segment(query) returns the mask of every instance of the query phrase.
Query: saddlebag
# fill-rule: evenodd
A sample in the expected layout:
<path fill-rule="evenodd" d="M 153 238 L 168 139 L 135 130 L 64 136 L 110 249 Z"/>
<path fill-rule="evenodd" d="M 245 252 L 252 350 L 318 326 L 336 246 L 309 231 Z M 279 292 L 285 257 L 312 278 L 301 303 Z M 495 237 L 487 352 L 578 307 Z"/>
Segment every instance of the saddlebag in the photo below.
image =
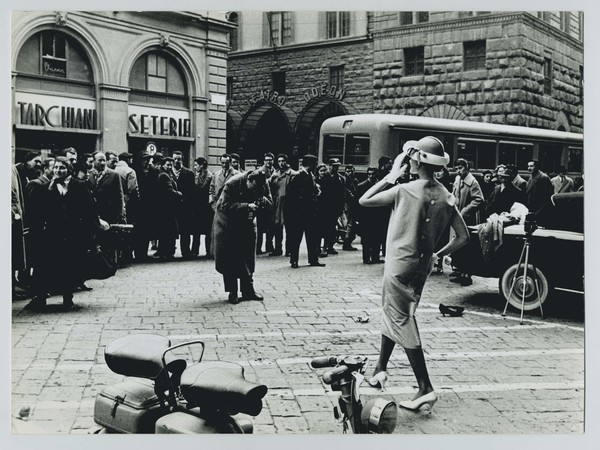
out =
<path fill-rule="evenodd" d="M 119 384 L 108 386 L 96 396 L 94 411 L 94 422 L 114 432 L 131 434 L 148 433 L 154 433 L 155 426 L 157 419 L 168 412 L 167 407 L 162 405 L 153 388 L 153 381 L 137 378 L 131 378 Z"/>
<path fill-rule="evenodd" d="M 253 433 L 253 425 L 251 419 L 247 416 L 242 414 L 238 415 L 234 418 L 224 414 L 215 414 L 208 418 L 203 418 L 188 412 L 183 412 L 179 411 L 168 414 L 158 419 L 156 423 L 155 430 L 155 434 L 223 434 L 240 433 L 249 434 Z"/>

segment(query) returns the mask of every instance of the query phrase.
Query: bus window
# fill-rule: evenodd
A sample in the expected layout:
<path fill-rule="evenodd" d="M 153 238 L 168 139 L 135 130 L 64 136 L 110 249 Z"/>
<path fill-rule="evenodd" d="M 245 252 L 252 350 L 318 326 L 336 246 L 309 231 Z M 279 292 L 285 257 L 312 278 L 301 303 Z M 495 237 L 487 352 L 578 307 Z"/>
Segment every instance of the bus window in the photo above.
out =
<path fill-rule="evenodd" d="M 459 138 L 457 145 L 458 150 L 457 155 L 458 158 L 463 158 L 473 163 L 473 169 L 483 170 L 484 169 L 493 169 L 496 165 L 496 142 L 489 140 L 478 140 Z"/>
<path fill-rule="evenodd" d="M 499 145 L 499 159 L 498 157 L 499 164 L 515 164 L 518 170 L 524 170 L 527 166 L 527 162 L 533 158 L 533 145 L 526 143 L 500 142 Z"/>
<path fill-rule="evenodd" d="M 347 135 L 346 139 L 344 164 L 352 164 L 360 166 L 369 166 L 370 146 L 370 135 Z"/>
<path fill-rule="evenodd" d="M 583 172 L 583 149 L 581 148 L 569 147 L 568 152 L 568 163 L 567 168 L 569 172 Z"/>
<path fill-rule="evenodd" d="M 539 149 L 539 157 L 540 169 L 548 174 L 554 174 L 558 173 L 558 170 L 562 164 L 562 155 L 563 145 L 540 144 Z"/>
<path fill-rule="evenodd" d="M 327 161 L 331 158 L 338 158 L 341 160 L 343 159 L 344 137 L 343 135 L 323 135 L 323 160 Z"/>

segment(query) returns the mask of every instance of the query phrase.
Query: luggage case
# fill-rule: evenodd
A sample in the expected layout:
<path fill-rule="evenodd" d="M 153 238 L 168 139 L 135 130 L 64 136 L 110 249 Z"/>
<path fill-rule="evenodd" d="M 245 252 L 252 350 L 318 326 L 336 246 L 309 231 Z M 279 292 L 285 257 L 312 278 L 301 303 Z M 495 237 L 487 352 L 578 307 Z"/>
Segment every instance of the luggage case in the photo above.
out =
<path fill-rule="evenodd" d="M 130 378 L 123 382 L 107 387 L 97 395 L 94 410 L 94 421 L 111 432 L 135 434 L 146 433 L 154 433 L 156 421 L 163 415 L 168 413 L 167 407 L 162 405 L 154 391 L 153 382 L 149 380 L 138 378 Z"/>

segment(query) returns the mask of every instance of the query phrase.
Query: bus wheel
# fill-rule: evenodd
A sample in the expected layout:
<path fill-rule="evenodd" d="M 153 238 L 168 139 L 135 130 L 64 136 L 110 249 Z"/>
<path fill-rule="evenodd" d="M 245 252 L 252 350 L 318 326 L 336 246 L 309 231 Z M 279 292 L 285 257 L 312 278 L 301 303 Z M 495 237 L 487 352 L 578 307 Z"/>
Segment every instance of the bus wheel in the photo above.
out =
<path fill-rule="evenodd" d="M 550 285 L 546 276 L 539 268 L 535 268 L 535 274 L 533 265 L 528 264 L 527 273 L 524 274 L 525 264 L 514 264 L 507 269 L 499 280 L 499 290 L 503 297 L 515 308 L 520 310 L 523 302 L 523 309 L 529 311 L 540 307 L 547 299 L 550 289 Z"/>

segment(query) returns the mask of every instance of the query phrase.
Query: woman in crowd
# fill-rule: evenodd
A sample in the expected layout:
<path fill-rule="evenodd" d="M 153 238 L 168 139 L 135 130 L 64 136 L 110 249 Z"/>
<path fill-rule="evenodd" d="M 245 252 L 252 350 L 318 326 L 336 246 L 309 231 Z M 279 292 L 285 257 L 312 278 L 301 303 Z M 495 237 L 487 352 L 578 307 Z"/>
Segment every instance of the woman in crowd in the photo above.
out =
<path fill-rule="evenodd" d="M 404 348 L 418 384 L 418 391 L 411 401 L 400 402 L 400 406 L 415 411 L 427 404 L 431 408 L 438 399 L 429 378 L 416 321 L 415 314 L 425 282 L 436 260 L 456 250 L 468 241 L 468 230 L 456 206 L 456 198 L 434 178 L 434 172 L 450 161 L 441 141 L 434 137 L 428 136 L 418 141 L 408 141 L 403 148 L 403 152 L 396 159 L 390 173 L 364 194 L 358 202 L 365 207 L 377 207 L 393 205 L 387 234 L 382 297 L 383 315 L 383 326 L 380 352 L 373 376 L 368 382 L 373 386 L 383 388 L 387 378 L 387 366 L 396 342 Z M 410 173 L 419 176 L 415 181 L 390 187 L 401 175 L 402 163 L 406 157 L 410 162 Z M 456 234 L 445 246 L 434 254 L 434 249 L 442 233 L 450 225 Z"/>
<path fill-rule="evenodd" d="M 99 217 L 95 207 L 95 203 L 84 180 L 77 179 L 74 175 L 74 169 L 67 157 L 57 157 L 53 170 L 53 177 L 49 185 L 43 215 L 45 224 L 43 234 L 44 247 L 43 252 L 45 256 L 37 275 L 39 278 L 36 284 L 38 292 L 25 308 L 31 310 L 43 310 L 50 292 L 62 293 L 64 310 L 74 310 L 73 293 L 85 277 L 85 259 L 87 250 L 91 248 L 95 233 L 99 230 L 107 230 L 110 225 Z"/>

